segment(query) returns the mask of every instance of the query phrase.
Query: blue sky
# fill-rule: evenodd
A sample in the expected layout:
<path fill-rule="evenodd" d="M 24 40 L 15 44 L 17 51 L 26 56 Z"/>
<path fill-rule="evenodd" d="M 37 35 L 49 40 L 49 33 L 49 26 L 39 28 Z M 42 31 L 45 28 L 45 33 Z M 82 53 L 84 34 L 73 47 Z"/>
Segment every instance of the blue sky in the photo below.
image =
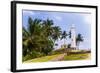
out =
<path fill-rule="evenodd" d="M 74 24 L 76 29 L 76 36 L 78 33 L 82 34 L 82 35 L 84 38 L 84 42 L 80 43 L 80 49 L 91 49 L 91 14 L 89 13 L 83 13 L 79 12 L 81 13 L 71 12 L 55 12 L 51 11 L 53 12 L 47 11 L 40 11 L 28 10 L 24 10 L 22 11 L 23 13 L 23 26 L 27 28 L 28 22 L 28 18 L 30 17 L 34 20 L 36 18 L 40 19 L 45 20 L 48 18 L 54 21 L 54 26 L 61 26 L 59 27 L 63 30 L 61 31 L 65 31 L 68 32 L 69 31 L 72 24 Z M 58 48 L 63 44 L 63 40 L 59 40 L 57 41 L 55 42 L 59 44 L 60 45 L 54 47 Z M 70 43 L 70 42 L 69 38 L 67 41 L 66 39 L 66 44 Z"/>

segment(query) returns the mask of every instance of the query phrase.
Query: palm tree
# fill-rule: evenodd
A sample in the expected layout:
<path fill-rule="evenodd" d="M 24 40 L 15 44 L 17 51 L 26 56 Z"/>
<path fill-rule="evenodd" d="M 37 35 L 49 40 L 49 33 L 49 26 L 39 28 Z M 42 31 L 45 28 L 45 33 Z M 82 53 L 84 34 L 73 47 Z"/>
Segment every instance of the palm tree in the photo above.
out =
<path fill-rule="evenodd" d="M 71 48 L 71 44 L 68 44 L 68 48 Z"/>
<path fill-rule="evenodd" d="M 69 38 L 71 38 L 71 32 L 70 30 L 68 36 L 69 34 Z"/>
<path fill-rule="evenodd" d="M 29 17 L 28 21 L 28 25 L 26 29 L 23 25 L 23 30 L 22 28 L 23 34 L 23 52 L 25 56 L 26 54 L 31 52 L 33 47 L 35 50 L 38 45 L 36 40 L 35 42 L 36 38 L 38 39 L 38 36 L 34 36 L 37 35 L 40 33 L 41 29 L 40 30 L 41 25 L 40 27 L 41 21 L 42 20 L 37 19 L 33 20 Z"/>
<path fill-rule="evenodd" d="M 61 28 L 58 27 L 60 26 L 53 26 L 54 24 L 52 20 L 46 19 L 48 20 L 44 20 L 43 22 L 43 26 L 44 30 L 43 28 L 44 33 L 46 36 L 46 38 L 47 36 L 49 40 L 53 40 L 54 44 L 56 40 L 58 40 L 61 34 Z"/>
<path fill-rule="evenodd" d="M 23 39 L 23 56 L 29 55 L 33 58 L 37 57 L 38 53 L 40 54 L 47 55 L 54 49 L 53 47 L 55 43 L 56 39 L 57 41 L 61 35 L 61 29 L 57 26 L 52 26 L 54 25 L 53 21 L 48 19 L 46 20 L 34 19 L 33 21 L 33 19 L 29 17 L 28 22 L 27 28 L 26 26 L 25 28 L 23 25 L 22 33 L 23 37 L 22 41 Z M 35 56 L 36 57 L 34 57 L 32 56 Z"/>
<path fill-rule="evenodd" d="M 61 35 L 61 28 L 58 27 L 58 26 L 54 26 L 56 27 L 53 27 L 52 37 L 54 40 L 55 41 L 59 39 Z"/>
<path fill-rule="evenodd" d="M 38 19 L 34 19 L 33 21 L 33 19 L 29 17 L 28 24 L 27 28 L 26 29 L 23 25 L 23 50 L 24 56 L 27 54 L 31 54 L 33 50 L 34 51 L 42 53 L 45 53 L 47 56 L 49 52 L 53 50 L 54 42 L 54 40 L 57 40 L 60 35 L 60 28 L 55 26 L 51 26 L 53 25 L 53 21 L 48 19 L 43 21 Z M 47 49 L 48 49 L 49 49 L 48 51 Z M 46 49 L 47 51 L 46 53 Z"/>
<path fill-rule="evenodd" d="M 65 42 L 65 38 L 66 40 L 68 35 L 65 30 L 64 32 L 63 30 L 62 34 L 61 39 L 64 39 L 64 49 L 66 47 Z"/>
<path fill-rule="evenodd" d="M 52 20 L 46 19 L 48 20 L 44 20 L 43 23 L 43 29 L 44 33 L 46 36 L 47 37 L 51 35 L 53 31 L 53 27 L 52 29 L 53 26 L 52 25 L 54 24 Z"/>
<path fill-rule="evenodd" d="M 76 38 L 76 43 L 78 50 L 79 48 L 79 46 L 80 42 L 84 42 L 82 41 L 84 40 L 81 34 L 78 34 Z"/>
<path fill-rule="evenodd" d="M 28 44 L 28 40 L 29 42 L 28 37 L 30 35 L 27 30 L 23 27 L 22 34 L 23 32 L 23 56 L 25 56 L 28 52 L 28 47 L 27 49 Z"/>
<path fill-rule="evenodd" d="M 61 36 L 61 40 L 64 39 L 64 45 L 63 45 L 66 53 L 66 50 L 65 39 L 67 39 L 67 35 L 68 36 L 66 32 L 67 31 L 63 31 Z"/>

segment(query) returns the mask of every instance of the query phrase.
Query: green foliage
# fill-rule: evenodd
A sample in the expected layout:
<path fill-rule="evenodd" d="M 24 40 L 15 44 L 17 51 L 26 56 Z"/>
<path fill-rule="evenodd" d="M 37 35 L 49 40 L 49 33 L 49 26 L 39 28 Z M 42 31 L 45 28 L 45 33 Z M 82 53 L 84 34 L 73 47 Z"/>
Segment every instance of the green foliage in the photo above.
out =
<path fill-rule="evenodd" d="M 31 59 L 40 57 L 45 56 L 45 54 L 38 52 L 37 52 L 33 50 L 33 51 L 24 56 L 23 57 L 23 61 L 25 61 Z"/>
<path fill-rule="evenodd" d="M 71 32 L 70 30 L 68 36 L 69 34 L 69 38 L 71 38 Z"/>
<path fill-rule="evenodd" d="M 82 35 L 80 34 L 78 34 L 76 38 L 76 44 L 78 48 L 81 41 L 82 43 L 84 40 Z"/>
<path fill-rule="evenodd" d="M 52 52 L 53 55 L 60 54 L 66 53 L 65 52 L 65 48 L 61 48 Z"/>
<path fill-rule="evenodd" d="M 71 44 L 68 44 L 68 48 L 71 48 Z"/>
<path fill-rule="evenodd" d="M 68 35 L 66 32 L 66 31 L 63 31 L 61 36 L 61 40 L 64 39 L 64 45 L 63 45 L 66 50 L 65 38 L 66 40 Z"/>
<path fill-rule="evenodd" d="M 53 26 L 53 24 L 54 24 L 52 20 L 47 19 L 47 20 L 34 19 L 34 20 L 30 17 L 29 16 L 28 25 L 26 29 L 23 25 L 23 31 L 22 29 L 23 33 L 22 31 L 23 37 L 23 58 L 25 58 L 25 60 L 29 60 L 28 59 L 40 57 L 45 55 L 49 55 L 52 51 L 54 49 L 53 47 L 56 40 L 60 37 L 61 31 L 60 31 L 61 29 L 57 26 Z"/>
<path fill-rule="evenodd" d="M 68 35 L 65 30 L 64 32 L 63 30 L 61 39 L 63 39 L 64 38 L 65 40 Z"/>
<path fill-rule="evenodd" d="M 27 60 L 32 59 L 32 56 L 27 54 L 26 56 L 23 56 L 22 60 L 23 62 Z"/>

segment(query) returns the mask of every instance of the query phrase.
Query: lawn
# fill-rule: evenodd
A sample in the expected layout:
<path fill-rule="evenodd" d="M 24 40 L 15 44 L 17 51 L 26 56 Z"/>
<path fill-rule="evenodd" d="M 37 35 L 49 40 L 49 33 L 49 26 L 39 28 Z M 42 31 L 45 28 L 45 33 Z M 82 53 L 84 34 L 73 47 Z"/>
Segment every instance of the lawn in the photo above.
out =
<path fill-rule="evenodd" d="M 91 54 L 88 53 L 84 53 L 86 54 L 72 54 L 68 56 L 64 56 L 64 60 L 68 61 L 71 60 L 81 60 L 88 59 L 88 56 Z"/>
<path fill-rule="evenodd" d="M 42 57 L 29 60 L 24 62 L 25 63 L 38 62 L 46 62 L 51 60 L 61 55 L 62 54 L 56 54 L 58 55 L 54 55 Z"/>
<path fill-rule="evenodd" d="M 90 58 L 90 53 L 86 53 L 82 54 L 75 54 L 65 55 L 63 61 L 77 60 L 83 60 L 90 59 L 89 56 Z M 36 62 L 34 63 L 39 62 L 45 62 L 52 61 L 52 60 L 57 58 L 58 57 L 62 55 L 63 54 L 55 54 L 57 55 L 46 56 L 42 57 L 29 60 L 24 62 L 25 63 L 33 63 Z"/>

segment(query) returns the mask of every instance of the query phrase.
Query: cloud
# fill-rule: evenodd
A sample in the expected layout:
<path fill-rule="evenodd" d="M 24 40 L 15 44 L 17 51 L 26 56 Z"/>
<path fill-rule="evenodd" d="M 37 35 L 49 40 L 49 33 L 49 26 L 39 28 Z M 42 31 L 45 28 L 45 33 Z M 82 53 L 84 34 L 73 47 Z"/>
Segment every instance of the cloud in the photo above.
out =
<path fill-rule="evenodd" d="M 91 24 L 91 15 L 90 14 L 88 15 L 84 15 L 84 22 L 88 24 Z"/>
<path fill-rule="evenodd" d="M 54 13 L 49 13 L 48 15 L 54 19 L 58 21 L 62 21 L 62 18 L 60 14 L 56 13 L 52 12 Z"/>
<path fill-rule="evenodd" d="M 56 19 L 60 21 L 63 19 L 59 16 L 55 16 L 55 20 Z"/>
<path fill-rule="evenodd" d="M 31 11 L 23 11 L 23 14 L 30 15 L 35 15 L 35 12 Z"/>

